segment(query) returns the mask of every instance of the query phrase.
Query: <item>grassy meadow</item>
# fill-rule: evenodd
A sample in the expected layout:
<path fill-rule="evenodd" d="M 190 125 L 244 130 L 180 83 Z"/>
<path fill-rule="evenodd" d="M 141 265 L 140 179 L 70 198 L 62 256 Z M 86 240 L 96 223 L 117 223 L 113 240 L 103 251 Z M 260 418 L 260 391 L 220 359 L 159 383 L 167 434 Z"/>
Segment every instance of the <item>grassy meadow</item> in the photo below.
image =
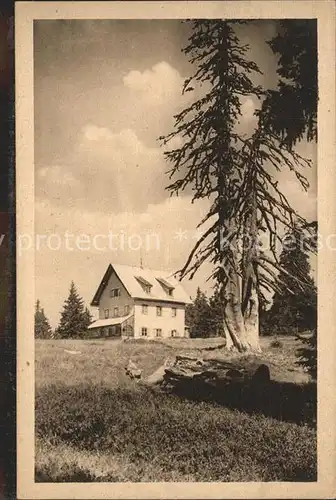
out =
<path fill-rule="evenodd" d="M 270 367 L 272 382 L 271 404 L 257 412 L 251 411 L 235 401 L 219 402 L 187 398 L 144 387 L 126 377 L 124 368 L 130 358 L 142 369 L 144 376 L 151 374 L 168 358 L 180 353 L 196 353 L 203 357 L 228 357 L 233 355 L 221 348 L 222 339 L 170 339 L 158 341 L 126 342 L 119 340 L 36 340 L 35 364 L 36 398 L 36 481 L 50 482 L 65 481 L 278 481 L 316 481 L 316 437 L 314 403 L 315 394 L 308 376 L 296 364 L 295 352 L 301 345 L 293 338 L 280 338 L 280 345 L 272 347 L 272 337 L 263 337 L 263 356 Z"/>

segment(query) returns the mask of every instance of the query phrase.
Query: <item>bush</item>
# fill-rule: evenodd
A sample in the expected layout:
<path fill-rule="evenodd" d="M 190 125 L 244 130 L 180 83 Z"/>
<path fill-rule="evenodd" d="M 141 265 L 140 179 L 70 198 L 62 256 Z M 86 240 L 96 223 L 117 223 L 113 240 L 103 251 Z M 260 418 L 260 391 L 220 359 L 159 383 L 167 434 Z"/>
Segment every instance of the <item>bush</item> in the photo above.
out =
<path fill-rule="evenodd" d="M 196 481 L 316 481 L 316 431 L 305 426 L 278 421 L 259 415 L 252 416 L 205 402 L 197 402 L 182 400 L 177 397 L 140 388 L 132 391 L 119 389 L 111 390 L 103 386 L 82 386 L 73 387 L 59 386 L 46 387 L 38 391 L 36 399 L 36 434 L 38 439 L 45 439 L 55 447 L 64 443 L 84 451 L 97 451 L 126 456 L 130 463 L 142 463 L 155 465 L 163 473 L 156 480 L 169 480 L 170 475 L 177 473 Z"/>

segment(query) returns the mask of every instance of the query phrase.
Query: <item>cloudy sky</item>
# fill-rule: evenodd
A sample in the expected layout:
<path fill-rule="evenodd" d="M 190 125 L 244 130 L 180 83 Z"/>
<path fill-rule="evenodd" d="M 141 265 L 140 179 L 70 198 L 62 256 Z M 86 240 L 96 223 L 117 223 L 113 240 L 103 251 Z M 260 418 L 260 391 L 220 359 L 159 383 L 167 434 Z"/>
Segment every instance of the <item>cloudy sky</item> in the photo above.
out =
<path fill-rule="evenodd" d="M 165 188 L 168 183 L 167 171 L 169 166 L 165 161 L 157 138 L 172 130 L 174 115 L 192 99 L 192 93 L 181 96 L 183 80 L 191 74 L 191 67 L 180 49 L 187 44 L 188 27 L 178 21 L 59 20 L 55 21 L 34 21 L 34 44 L 35 166 L 35 234 L 49 236 L 36 250 L 36 296 L 40 299 L 54 327 L 57 322 L 72 279 L 86 302 L 90 302 L 109 262 L 138 265 L 141 257 L 144 266 L 177 270 L 182 266 L 198 236 L 194 229 L 209 206 L 207 200 L 191 205 L 189 193 L 171 199 Z M 256 81 L 268 87 L 276 86 L 276 60 L 265 42 L 274 35 L 275 25 L 270 21 L 257 21 L 239 30 L 242 42 L 251 44 L 250 57 L 256 61 L 263 73 Z M 286 172 L 279 180 L 291 202 L 308 218 L 316 217 L 316 167 L 307 173 L 312 186 L 308 194 L 303 192 Z M 243 133 L 249 134 L 253 129 L 254 102 L 247 98 L 243 103 L 243 115 L 240 126 Z M 193 296 L 198 285 L 207 290 L 205 280 L 211 270 L 210 266 L 206 266 L 193 280 L 185 283 L 186 289 Z M 315 162 L 315 145 L 303 143 L 298 146 L 301 152 Z M 113 233 L 113 242 L 106 236 Z"/>

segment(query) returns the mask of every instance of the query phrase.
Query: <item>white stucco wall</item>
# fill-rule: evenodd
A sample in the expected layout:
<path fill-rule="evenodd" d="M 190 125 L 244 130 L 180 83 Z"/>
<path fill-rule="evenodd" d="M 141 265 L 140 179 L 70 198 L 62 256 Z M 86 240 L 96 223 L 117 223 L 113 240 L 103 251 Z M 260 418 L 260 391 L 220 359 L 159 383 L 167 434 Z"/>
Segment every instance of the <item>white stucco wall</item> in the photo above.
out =
<path fill-rule="evenodd" d="M 147 336 L 148 338 L 157 336 L 156 335 L 155 329 L 161 328 L 162 332 L 162 337 L 172 337 L 171 331 L 176 329 L 176 336 L 183 337 L 185 334 L 185 306 L 180 304 L 169 303 L 161 301 L 148 301 L 137 299 L 136 298 L 134 306 L 134 337 L 141 337 L 141 331 L 142 327 L 147 327 Z M 162 306 L 162 316 L 157 316 L 156 306 Z M 142 313 L 142 306 L 143 304 L 148 306 L 148 311 L 147 315 Z M 176 317 L 172 317 L 172 308 L 176 307 Z"/>
<path fill-rule="evenodd" d="M 100 298 L 99 307 L 99 319 L 105 319 L 105 310 L 108 309 L 110 318 L 114 318 L 114 308 L 118 306 L 118 313 L 119 317 L 125 316 L 125 305 L 129 305 L 129 314 L 133 314 L 134 318 L 134 337 L 142 337 L 141 331 L 142 327 L 146 327 L 148 332 L 146 337 L 151 338 L 156 337 L 155 329 L 161 328 L 162 332 L 162 337 L 172 337 L 172 330 L 176 330 L 176 337 L 185 337 L 185 305 L 172 303 L 165 301 L 134 299 L 129 295 L 126 289 L 115 273 L 113 273 L 110 278 Z M 120 297 L 110 297 L 110 289 L 120 288 Z M 143 304 L 148 306 L 148 314 L 142 314 L 142 308 Z M 162 316 L 157 316 L 157 306 L 162 306 Z M 172 316 L 172 308 L 176 308 L 176 317 Z M 129 322 L 133 327 L 133 317 Z"/>
<path fill-rule="evenodd" d="M 114 308 L 118 306 L 118 316 L 125 316 L 125 305 L 129 305 L 129 313 L 133 313 L 134 301 L 130 296 L 125 288 L 118 278 L 114 272 L 110 278 L 107 285 L 104 290 L 101 296 L 99 304 L 99 319 L 105 319 L 105 310 L 109 308 L 109 317 L 114 317 Z M 117 297 L 110 297 L 110 290 L 115 288 L 119 288 L 121 296 Z"/>

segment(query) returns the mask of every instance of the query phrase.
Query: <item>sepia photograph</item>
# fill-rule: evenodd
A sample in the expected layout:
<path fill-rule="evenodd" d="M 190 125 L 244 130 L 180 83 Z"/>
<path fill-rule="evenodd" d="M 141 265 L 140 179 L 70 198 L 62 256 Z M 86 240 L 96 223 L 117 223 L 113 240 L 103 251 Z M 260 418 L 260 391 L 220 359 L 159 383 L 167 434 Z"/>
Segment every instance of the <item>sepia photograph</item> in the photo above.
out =
<path fill-rule="evenodd" d="M 318 203 L 320 124 L 319 38 L 317 16 L 249 16 L 188 14 L 157 16 L 69 17 L 56 9 L 56 16 L 36 16 L 30 24 L 30 91 L 31 111 L 29 133 L 32 142 L 27 165 L 26 215 L 17 236 L 17 257 L 26 263 L 22 278 L 34 277 L 22 295 L 30 349 L 20 356 L 30 376 L 26 391 L 32 398 L 31 469 L 34 485 L 70 485 L 96 483 L 291 483 L 318 484 L 318 418 L 320 322 L 319 256 L 333 251 L 334 235 L 325 232 Z"/>

